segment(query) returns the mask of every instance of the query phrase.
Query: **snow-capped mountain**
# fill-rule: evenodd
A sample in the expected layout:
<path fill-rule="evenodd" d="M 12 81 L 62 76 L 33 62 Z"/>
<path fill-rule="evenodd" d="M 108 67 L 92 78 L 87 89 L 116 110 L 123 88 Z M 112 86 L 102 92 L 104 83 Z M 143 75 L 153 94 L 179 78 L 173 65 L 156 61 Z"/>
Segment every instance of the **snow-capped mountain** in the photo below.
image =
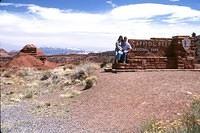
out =
<path fill-rule="evenodd" d="M 43 51 L 45 55 L 54 55 L 69 54 L 87 54 L 89 53 L 83 50 L 71 48 L 59 48 L 45 47 L 44 47 L 39 48 Z"/>

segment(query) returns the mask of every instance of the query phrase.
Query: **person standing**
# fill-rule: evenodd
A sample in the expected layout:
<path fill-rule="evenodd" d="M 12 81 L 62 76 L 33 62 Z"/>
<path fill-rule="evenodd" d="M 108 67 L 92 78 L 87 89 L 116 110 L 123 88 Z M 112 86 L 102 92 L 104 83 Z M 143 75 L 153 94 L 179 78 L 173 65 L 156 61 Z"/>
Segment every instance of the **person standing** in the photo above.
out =
<path fill-rule="evenodd" d="M 128 38 L 125 36 L 123 40 L 123 42 L 121 46 L 122 48 L 123 54 L 122 58 L 123 56 L 123 63 L 127 63 L 128 52 L 133 48 L 131 46 L 128 42 Z"/>
<path fill-rule="evenodd" d="M 122 49 L 123 37 L 120 35 L 115 45 L 116 45 L 115 52 L 115 63 L 117 63 L 121 61 L 121 58 L 123 54 Z"/>

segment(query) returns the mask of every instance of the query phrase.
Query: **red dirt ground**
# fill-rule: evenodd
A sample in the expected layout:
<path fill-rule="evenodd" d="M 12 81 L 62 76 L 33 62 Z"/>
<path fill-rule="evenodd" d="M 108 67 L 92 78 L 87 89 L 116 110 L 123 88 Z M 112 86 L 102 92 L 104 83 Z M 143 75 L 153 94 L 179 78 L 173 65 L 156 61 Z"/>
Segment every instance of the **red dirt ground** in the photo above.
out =
<path fill-rule="evenodd" d="M 190 103 L 192 100 L 193 95 L 200 95 L 200 72 L 191 72 L 187 71 L 177 72 L 172 72 L 138 72 L 116 73 L 118 74 L 110 73 L 99 73 L 97 86 L 81 94 L 74 102 L 71 107 L 72 116 L 72 120 L 74 120 L 86 129 L 92 132 L 136 132 L 141 123 L 149 119 L 153 118 L 167 120 L 172 119 L 178 116 L 183 113 L 185 109 L 189 107 Z"/>

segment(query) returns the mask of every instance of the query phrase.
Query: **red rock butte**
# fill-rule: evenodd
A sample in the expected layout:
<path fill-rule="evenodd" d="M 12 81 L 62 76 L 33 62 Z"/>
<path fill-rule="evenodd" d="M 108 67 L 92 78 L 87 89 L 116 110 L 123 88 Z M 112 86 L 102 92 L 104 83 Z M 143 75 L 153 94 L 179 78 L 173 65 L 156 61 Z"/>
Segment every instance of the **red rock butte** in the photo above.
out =
<path fill-rule="evenodd" d="M 27 54 L 37 56 L 41 56 L 45 54 L 33 44 L 29 44 L 25 45 L 20 51 L 20 54 Z"/>
<path fill-rule="evenodd" d="M 45 57 L 43 52 L 34 45 L 32 44 L 27 44 L 29 45 L 25 45 L 20 51 L 17 55 L 16 55 L 9 61 L 5 65 L 6 68 L 15 68 L 28 67 L 32 67 L 40 69 L 45 69 L 54 68 L 58 65 L 55 63 L 47 61 L 47 59 Z"/>

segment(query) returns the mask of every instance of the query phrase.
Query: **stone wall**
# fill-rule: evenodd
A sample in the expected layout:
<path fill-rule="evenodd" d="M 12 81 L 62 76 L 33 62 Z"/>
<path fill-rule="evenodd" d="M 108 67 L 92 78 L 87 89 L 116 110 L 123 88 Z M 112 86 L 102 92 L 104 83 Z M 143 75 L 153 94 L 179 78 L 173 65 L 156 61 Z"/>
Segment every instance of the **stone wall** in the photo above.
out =
<path fill-rule="evenodd" d="M 192 38 L 188 36 L 175 36 L 172 38 L 152 38 L 149 40 L 145 40 L 129 39 L 129 43 L 130 43 L 133 49 L 129 52 L 128 57 L 127 64 L 117 63 L 119 64 L 113 64 L 113 68 L 120 69 L 172 69 L 192 69 L 194 68 L 195 48 L 194 43 Z M 185 44 L 190 45 L 188 46 L 184 45 L 186 46 L 182 45 Z"/>
<path fill-rule="evenodd" d="M 174 47 L 173 52 L 174 50 L 174 54 L 176 61 L 178 70 L 179 69 L 192 69 L 194 68 L 195 54 L 195 46 L 193 40 L 194 42 L 193 38 L 186 36 L 175 36 L 174 38 L 173 36 L 172 46 Z M 190 46 L 184 48 L 183 44 L 182 44 L 185 38 L 188 38 L 190 41 Z"/>
<path fill-rule="evenodd" d="M 197 47 L 196 52 L 196 63 L 200 64 L 200 35 L 198 36 L 196 36 L 194 40 L 195 41 L 196 49 Z"/>
<path fill-rule="evenodd" d="M 131 56 L 151 56 L 149 55 L 156 56 L 166 56 L 167 52 L 169 49 L 169 47 L 171 44 L 172 39 L 155 38 L 151 38 L 150 40 L 143 40 L 129 39 L 129 43 L 130 43 L 133 49 L 130 52 Z"/>

